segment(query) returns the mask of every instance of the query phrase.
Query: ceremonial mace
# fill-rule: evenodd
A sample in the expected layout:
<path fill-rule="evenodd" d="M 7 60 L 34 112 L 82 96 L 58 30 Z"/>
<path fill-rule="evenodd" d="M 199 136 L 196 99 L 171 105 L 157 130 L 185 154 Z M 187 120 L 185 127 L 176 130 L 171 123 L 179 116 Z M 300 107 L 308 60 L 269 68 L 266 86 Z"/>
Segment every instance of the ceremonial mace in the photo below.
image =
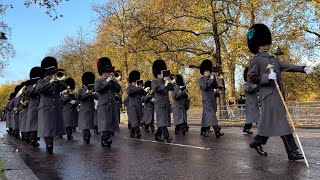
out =
<path fill-rule="evenodd" d="M 274 79 L 274 84 L 275 82 L 276 87 L 281 99 L 284 106 L 287 114 L 289 118 L 290 123 L 293 129 L 293 131 L 296 137 L 301 150 L 307 167 L 309 167 L 308 161 L 307 160 L 302 146 L 298 135 L 297 133 L 292 119 L 286 104 L 281 91 L 280 90 L 279 86 L 276 79 Z M 274 72 L 274 65 L 270 64 L 267 64 L 269 65 L 265 68 L 271 72 Z"/>

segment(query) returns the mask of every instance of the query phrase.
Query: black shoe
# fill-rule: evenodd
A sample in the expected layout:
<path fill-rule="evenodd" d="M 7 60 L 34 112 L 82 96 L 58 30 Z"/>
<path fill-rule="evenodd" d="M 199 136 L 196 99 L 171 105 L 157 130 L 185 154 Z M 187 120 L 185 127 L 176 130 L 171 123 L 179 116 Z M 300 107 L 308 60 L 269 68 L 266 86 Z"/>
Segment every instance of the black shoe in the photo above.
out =
<path fill-rule="evenodd" d="M 154 133 L 155 131 L 155 129 L 151 129 L 151 132 Z"/>
<path fill-rule="evenodd" d="M 73 136 L 71 135 L 67 135 L 67 139 L 70 140 L 74 139 L 73 138 Z"/>
<path fill-rule="evenodd" d="M 160 137 L 162 136 L 155 136 L 155 140 L 159 142 L 163 142 L 164 140 L 164 139 Z"/>
<path fill-rule="evenodd" d="M 85 141 L 88 145 L 90 142 L 90 137 L 85 137 Z"/>
<path fill-rule="evenodd" d="M 145 132 L 150 132 L 150 130 L 149 129 L 145 129 Z"/>
<path fill-rule="evenodd" d="M 31 142 L 29 138 L 26 138 L 25 140 L 28 145 L 30 142 Z"/>
<path fill-rule="evenodd" d="M 215 132 L 216 138 L 218 138 L 224 135 L 224 133 L 218 132 L 216 134 Z"/>
<path fill-rule="evenodd" d="M 202 131 L 200 135 L 205 137 L 209 137 L 209 132 L 207 131 L 203 132 Z"/>
<path fill-rule="evenodd" d="M 267 156 L 267 153 L 264 151 L 263 150 L 262 146 L 259 144 L 255 142 L 251 142 L 249 145 L 250 147 L 255 149 L 258 153 L 259 154 L 265 156 Z"/>
<path fill-rule="evenodd" d="M 34 147 L 39 147 L 41 145 L 36 141 L 33 140 L 29 143 Z"/>
<path fill-rule="evenodd" d="M 175 129 L 175 134 L 180 134 L 180 131 L 176 130 Z"/>
<path fill-rule="evenodd" d="M 165 138 L 168 144 L 169 143 L 172 141 L 172 137 L 168 136 L 170 137 Z"/>
<path fill-rule="evenodd" d="M 40 137 L 37 137 L 37 141 L 41 140 L 40 139 Z"/>
<path fill-rule="evenodd" d="M 248 134 L 253 134 L 253 132 L 249 129 L 244 129 L 243 132 L 246 132 Z"/>
<path fill-rule="evenodd" d="M 47 145 L 46 149 L 49 154 L 52 154 L 53 152 L 53 145 Z"/>
<path fill-rule="evenodd" d="M 107 147 L 110 148 L 111 148 L 112 141 L 113 140 L 109 139 L 107 141 Z"/>
<path fill-rule="evenodd" d="M 141 138 L 141 134 L 139 132 L 136 136 L 137 139 L 140 139 Z"/>
<path fill-rule="evenodd" d="M 99 134 L 97 129 L 94 129 L 94 133 L 97 134 Z"/>
<path fill-rule="evenodd" d="M 301 154 L 296 150 L 292 152 L 288 155 L 288 159 L 291 161 L 294 161 L 304 159 L 303 155 Z"/>
<path fill-rule="evenodd" d="M 187 128 L 182 130 L 182 134 L 185 135 L 187 131 Z"/>

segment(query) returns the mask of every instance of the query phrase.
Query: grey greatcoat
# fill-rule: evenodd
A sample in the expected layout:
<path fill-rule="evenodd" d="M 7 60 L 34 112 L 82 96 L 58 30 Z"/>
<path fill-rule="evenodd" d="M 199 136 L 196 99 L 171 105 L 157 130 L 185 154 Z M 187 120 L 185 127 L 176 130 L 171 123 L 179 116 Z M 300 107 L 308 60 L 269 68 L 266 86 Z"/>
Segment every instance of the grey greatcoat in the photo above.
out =
<path fill-rule="evenodd" d="M 20 132 L 29 132 L 26 129 L 27 118 L 28 108 L 28 104 L 25 106 L 20 103 L 19 120 L 20 120 L 19 123 L 19 128 Z"/>
<path fill-rule="evenodd" d="M 16 97 L 18 98 L 13 98 L 13 129 L 18 129 L 20 128 L 19 123 L 20 119 L 19 121 L 19 110 L 18 111 L 14 111 L 14 109 L 19 109 L 19 106 L 20 102 L 19 104 L 20 100 L 20 97 Z"/>
<path fill-rule="evenodd" d="M 100 78 L 95 81 L 95 83 L 94 88 L 98 95 L 98 105 L 97 110 L 98 126 L 98 130 L 99 132 L 108 131 L 112 132 L 120 130 L 119 129 L 119 116 L 117 108 L 118 105 L 115 97 L 115 93 L 119 93 L 121 91 L 121 87 L 117 81 L 116 80 L 112 80 L 108 82 L 104 78 Z"/>
<path fill-rule="evenodd" d="M 171 125 L 171 115 L 170 117 L 171 109 L 170 104 L 168 91 L 170 91 L 174 90 L 174 85 L 170 83 L 169 82 L 168 86 L 165 86 L 165 81 L 162 79 L 156 79 L 151 82 L 151 88 L 155 95 L 155 109 L 156 115 L 157 127 L 170 127 Z"/>
<path fill-rule="evenodd" d="M 260 111 L 258 101 L 258 89 L 257 85 L 251 82 L 252 81 L 248 79 L 248 80 L 249 81 L 244 83 L 244 88 L 246 99 L 245 105 L 246 109 L 246 123 L 258 123 L 258 122 L 260 118 Z"/>
<path fill-rule="evenodd" d="M 261 118 L 258 124 L 258 135 L 270 137 L 271 136 L 282 136 L 291 134 L 292 132 L 291 128 L 287 120 L 286 113 L 284 106 L 275 85 L 274 81 L 268 78 L 270 71 L 266 69 L 267 65 L 270 64 L 274 65 L 274 70 L 277 75 L 277 81 L 279 85 L 283 95 L 284 95 L 284 91 L 282 81 L 281 71 L 294 72 L 304 72 L 304 67 L 284 63 L 280 61 L 273 56 L 266 52 L 259 54 L 255 55 L 251 61 L 248 72 L 248 77 L 255 83 L 259 83 L 259 96 L 261 104 Z"/>
<path fill-rule="evenodd" d="M 39 79 L 36 85 L 36 90 L 40 95 L 40 101 L 38 109 L 38 137 L 50 137 L 61 136 L 65 134 L 65 128 L 63 118 L 62 110 L 62 106 L 60 100 L 60 93 L 67 88 L 67 84 L 62 81 L 56 81 L 50 84 L 49 79 Z"/>
<path fill-rule="evenodd" d="M 173 101 L 172 110 L 173 114 L 174 122 L 175 125 L 179 125 L 184 123 L 187 122 L 187 111 L 186 106 L 188 95 L 185 91 L 180 91 L 180 87 L 176 86 L 174 90 L 173 92 L 172 90 L 172 95 Z"/>
<path fill-rule="evenodd" d="M 40 100 L 40 95 L 33 86 L 34 85 L 29 85 L 26 90 L 25 93 L 29 98 L 29 103 L 27 117 L 26 128 L 27 132 L 36 131 L 38 130 L 38 108 Z"/>
<path fill-rule="evenodd" d="M 5 110 L 6 114 L 5 112 L 6 120 L 6 128 L 9 128 L 10 127 L 9 122 L 10 124 L 10 115 L 11 111 L 10 113 L 11 109 L 10 111 L 9 108 L 10 101 L 6 101 L 8 102 L 6 103 L 4 109 L 5 107 Z"/>
<path fill-rule="evenodd" d="M 97 94 L 90 94 L 86 93 L 87 89 L 85 86 L 78 91 L 78 99 L 80 102 L 79 114 L 78 119 L 78 126 L 79 130 L 89 129 L 93 129 L 94 127 L 95 106 L 94 99 L 98 99 L 98 98 Z"/>
<path fill-rule="evenodd" d="M 67 127 L 77 127 L 78 125 L 78 119 L 77 121 L 78 116 L 77 113 L 78 115 L 77 108 L 78 104 L 77 100 L 75 104 L 72 104 L 70 103 L 71 99 L 66 95 L 63 94 L 59 97 L 61 98 L 61 102 L 63 107 L 63 114 L 64 126 Z M 75 100 L 77 99 L 72 99 Z"/>
<path fill-rule="evenodd" d="M 217 83 L 215 79 L 210 79 L 210 77 L 203 76 L 199 79 L 199 83 L 200 89 L 202 93 L 202 107 L 203 105 L 202 121 L 201 126 L 204 127 L 214 126 L 218 126 L 218 123 L 216 115 L 216 102 L 215 93 L 214 89 L 218 87 Z"/>
<path fill-rule="evenodd" d="M 151 124 L 155 123 L 154 122 L 154 102 L 151 101 L 153 100 L 154 101 L 153 97 L 154 99 L 154 93 L 150 94 L 148 94 L 142 97 L 142 102 L 144 103 L 143 112 L 143 116 L 142 118 L 146 125 Z"/>
<path fill-rule="evenodd" d="M 9 103 L 8 110 L 9 114 L 8 115 L 9 119 L 8 120 L 9 122 L 8 127 L 14 129 L 14 110 L 13 112 L 14 106 L 14 99 L 15 98 L 11 99 Z"/>
<path fill-rule="evenodd" d="M 146 95 L 146 93 L 143 89 L 130 85 L 131 86 L 127 87 L 126 92 L 128 96 L 129 99 L 127 112 L 129 121 L 132 127 L 139 127 L 141 122 L 142 114 L 142 99 L 141 101 L 142 96 Z"/>

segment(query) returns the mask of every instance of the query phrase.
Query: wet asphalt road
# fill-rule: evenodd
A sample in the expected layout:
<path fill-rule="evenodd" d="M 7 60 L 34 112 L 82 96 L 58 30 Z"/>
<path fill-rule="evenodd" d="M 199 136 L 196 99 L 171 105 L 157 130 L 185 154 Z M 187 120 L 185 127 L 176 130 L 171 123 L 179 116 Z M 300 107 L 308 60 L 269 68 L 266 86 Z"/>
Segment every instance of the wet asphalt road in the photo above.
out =
<path fill-rule="evenodd" d="M 300 133 L 300 137 L 310 164 L 309 170 L 303 161 L 293 162 L 288 161 L 284 146 L 280 137 L 272 137 L 264 148 L 268 153 L 268 157 L 260 156 L 252 149 L 248 145 L 254 135 L 246 135 L 242 133 L 242 128 L 238 127 L 222 128 L 225 135 L 218 140 L 212 135 L 208 138 L 200 137 L 198 127 L 191 128 L 187 135 L 174 135 L 172 128 L 170 132 L 173 139 L 171 144 L 153 142 L 154 134 L 142 132 L 142 138 L 139 140 L 129 138 L 129 131 L 124 127 L 112 138 L 113 142 L 111 150 L 100 146 L 100 135 L 92 134 L 91 142 L 89 145 L 82 142 L 82 134 L 79 130 L 74 135 L 74 140 L 68 141 L 66 137 L 60 138 L 56 138 L 54 144 L 54 155 L 49 155 L 45 149 L 45 143 L 41 139 L 39 148 L 34 148 L 22 141 L 10 136 L 5 137 L 6 143 L 19 149 L 19 155 L 39 179 L 320 179 L 320 130 L 314 129 L 299 129 Z M 4 132 L 4 124 L 2 121 L 0 131 Z"/>

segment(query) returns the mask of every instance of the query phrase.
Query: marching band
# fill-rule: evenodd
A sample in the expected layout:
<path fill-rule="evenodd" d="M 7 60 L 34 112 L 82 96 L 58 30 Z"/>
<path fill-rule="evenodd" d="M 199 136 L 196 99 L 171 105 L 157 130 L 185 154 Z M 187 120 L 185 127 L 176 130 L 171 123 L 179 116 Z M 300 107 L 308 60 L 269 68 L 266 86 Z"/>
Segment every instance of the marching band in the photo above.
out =
<path fill-rule="evenodd" d="M 121 76 L 119 71 L 115 70 L 110 59 L 105 56 L 97 60 L 97 69 L 100 76 L 97 80 L 93 72 L 85 72 L 82 76 L 82 88 L 75 93 L 75 81 L 71 78 L 65 79 L 64 70 L 58 68 L 57 60 L 53 57 L 45 57 L 41 63 L 41 67 L 33 67 L 30 72 L 30 79 L 17 86 L 10 96 L 4 108 L 7 121 L 7 132 L 17 138 L 21 138 L 34 147 L 39 147 L 38 139 L 43 136 L 48 153 L 53 154 L 53 141 L 55 137 L 66 135 L 68 140 L 73 140 L 72 132 L 75 127 L 83 131 L 83 141 L 89 145 L 91 134 L 90 130 L 102 134 L 101 141 L 101 146 L 111 148 L 112 142 L 111 136 L 119 130 L 120 115 L 122 100 L 122 88 L 119 83 Z M 255 55 L 244 72 L 244 88 L 246 95 L 246 123 L 242 131 L 252 135 L 252 123 L 258 123 L 258 133 L 250 144 L 259 154 L 266 156 L 261 145 L 265 144 L 270 136 L 279 136 L 283 139 L 289 160 L 296 160 L 303 159 L 302 155 L 298 152 L 291 129 L 287 121 L 285 112 L 278 96 L 274 91 L 275 87 L 271 80 L 277 80 L 283 90 L 281 79 L 281 70 L 312 73 L 310 67 L 289 65 L 282 62 L 270 55 L 269 50 L 271 43 L 271 35 L 269 29 L 264 24 L 256 24 L 248 30 L 248 45 L 251 52 Z M 171 143 L 172 139 L 168 130 L 171 125 L 171 113 L 172 111 L 175 128 L 175 134 L 181 134 L 185 135 L 189 128 L 187 121 L 187 112 L 190 106 L 188 91 L 184 78 L 181 74 L 172 75 L 163 59 L 153 61 L 152 70 L 155 79 L 143 82 L 140 77 L 140 72 L 136 70 L 130 72 L 128 80 L 129 84 L 125 91 L 127 95 L 123 102 L 127 109 L 128 123 L 131 138 L 141 139 L 140 126 L 144 126 L 145 133 L 154 133 L 155 141 Z M 202 114 L 200 135 L 208 138 L 211 126 L 217 139 L 223 136 L 216 114 L 216 91 L 219 87 L 215 74 L 215 68 L 210 60 L 204 59 L 199 67 L 201 75 L 198 82 L 202 95 Z M 271 62 L 277 71 L 269 73 L 266 68 Z M 169 93 L 171 91 L 172 103 L 170 102 Z M 273 109 L 278 105 L 278 110 Z"/>

